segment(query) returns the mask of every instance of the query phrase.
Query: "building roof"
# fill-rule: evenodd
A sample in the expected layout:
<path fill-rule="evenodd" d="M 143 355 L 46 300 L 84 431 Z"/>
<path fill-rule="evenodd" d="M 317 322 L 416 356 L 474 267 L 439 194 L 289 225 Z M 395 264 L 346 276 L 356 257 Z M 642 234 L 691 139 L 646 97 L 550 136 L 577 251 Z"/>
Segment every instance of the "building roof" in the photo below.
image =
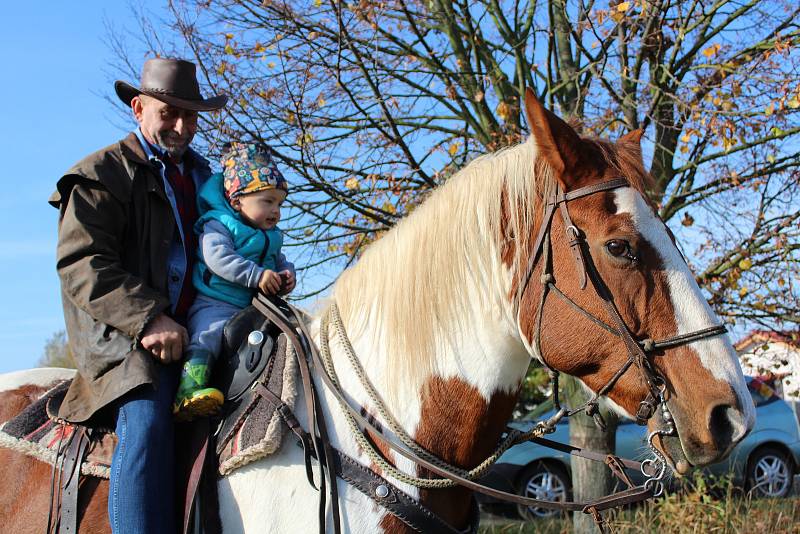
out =
<path fill-rule="evenodd" d="M 743 351 L 754 344 L 775 343 L 784 344 L 790 347 L 800 349 L 800 331 L 788 331 L 780 332 L 765 330 L 753 330 L 734 345 L 735 349 L 739 352 Z"/>

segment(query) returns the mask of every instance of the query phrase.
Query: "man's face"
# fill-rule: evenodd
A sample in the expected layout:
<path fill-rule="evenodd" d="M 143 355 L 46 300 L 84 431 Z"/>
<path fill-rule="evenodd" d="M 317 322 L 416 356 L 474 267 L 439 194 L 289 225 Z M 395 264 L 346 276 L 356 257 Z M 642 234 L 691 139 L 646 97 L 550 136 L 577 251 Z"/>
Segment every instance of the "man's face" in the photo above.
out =
<path fill-rule="evenodd" d="M 133 99 L 131 105 L 142 132 L 147 141 L 164 148 L 173 160 L 180 160 L 191 142 L 197 130 L 197 112 L 174 107 L 151 97 L 140 95 Z"/>

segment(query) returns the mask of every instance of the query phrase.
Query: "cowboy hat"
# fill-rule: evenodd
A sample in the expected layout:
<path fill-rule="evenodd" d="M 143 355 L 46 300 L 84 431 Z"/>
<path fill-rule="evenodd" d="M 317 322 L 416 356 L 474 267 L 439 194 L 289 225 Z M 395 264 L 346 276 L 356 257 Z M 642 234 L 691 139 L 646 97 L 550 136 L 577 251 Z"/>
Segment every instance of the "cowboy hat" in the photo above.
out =
<path fill-rule="evenodd" d="M 131 105 L 131 101 L 136 95 L 144 94 L 178 108 L 196 111 L 212 111 L 224 107 L 228 99 L 227 95 L 217 95 L 210 98 L 202 98 L 196 76 L 196 67 L 194 63 L 179 59 L 155 58 L 146 61 L 143 66 L 141 77 L 141 87 L 137 88 L 121 80 L 115 81 L 115 90 L 119 98 L 127 105 Z"/>

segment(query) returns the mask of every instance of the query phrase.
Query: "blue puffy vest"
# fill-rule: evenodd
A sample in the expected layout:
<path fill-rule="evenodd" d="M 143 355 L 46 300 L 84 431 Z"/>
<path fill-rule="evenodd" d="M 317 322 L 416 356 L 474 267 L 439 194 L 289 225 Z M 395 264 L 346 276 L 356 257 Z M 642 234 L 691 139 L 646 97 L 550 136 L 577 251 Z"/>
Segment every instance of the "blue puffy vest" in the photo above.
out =
<path fill-rule="evenodd" d="M 198 204 L 200 216 L 195 225 L 195 231 L 199 236 L 205 223 L 212 219 L 221 222 L 231 234 L 235 251 L 241 256 L 267 269 L 277 270 L 277 263 L 283 241 L 282 233 L 278 227 L 268 230 L 254 228 L 245 223 L 239 214 L 230 205 L 223 193 L 223 174 L 217 173 L 209 178 L 200 190 Z M 243 308 L 250 304 L 255 290 L 250 288 L 232 283 L 211 272 L 202 260 L 202 253 L 198 250 L 198 259 L 193 270 L 193 284 L 199 293 Z"/>

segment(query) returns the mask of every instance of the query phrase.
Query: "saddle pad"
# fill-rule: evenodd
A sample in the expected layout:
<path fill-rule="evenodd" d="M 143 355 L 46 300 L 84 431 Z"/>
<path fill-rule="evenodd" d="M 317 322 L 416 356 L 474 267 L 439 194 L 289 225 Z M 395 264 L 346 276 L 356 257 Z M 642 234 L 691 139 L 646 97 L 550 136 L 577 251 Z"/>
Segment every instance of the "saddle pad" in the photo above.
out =
<path fill-rule="evenodd" d="M 261 396 L 253 393 L 240 404 L 229 417 L 234 417 L 235 421 L 228 432 L 218 437 L 217 446 L 219 473 L 224 476 L 235 470 L 276 452 L 280 447 L 283 435 L 288 431 L 288 427 L 276 410 L 276 406 Z M 297 380 L 298 366 L 293 347 L 287 343 L 286 335 L 281 334 L 277 340 L 274 356 L 258 380 L 284 402 L 292 410 L 298 394 Z"/>
<path fill-rule="evenodd" d="M 77 426 L 58 421 L 49 414 L 48 407 L 51 403 L 59 404 L 72 380 L 65 380 L 50 389 L 16 416 L 0 426 L 0 446 L 19 452 L 51 465 L 55 463 L 59 446 L 64 450 Z M 111 460 L 117 437 L 112 433 L 95 429 L 91 432 L 86 458 L 81 467 L 81 474 L 109 479 Z"/>

